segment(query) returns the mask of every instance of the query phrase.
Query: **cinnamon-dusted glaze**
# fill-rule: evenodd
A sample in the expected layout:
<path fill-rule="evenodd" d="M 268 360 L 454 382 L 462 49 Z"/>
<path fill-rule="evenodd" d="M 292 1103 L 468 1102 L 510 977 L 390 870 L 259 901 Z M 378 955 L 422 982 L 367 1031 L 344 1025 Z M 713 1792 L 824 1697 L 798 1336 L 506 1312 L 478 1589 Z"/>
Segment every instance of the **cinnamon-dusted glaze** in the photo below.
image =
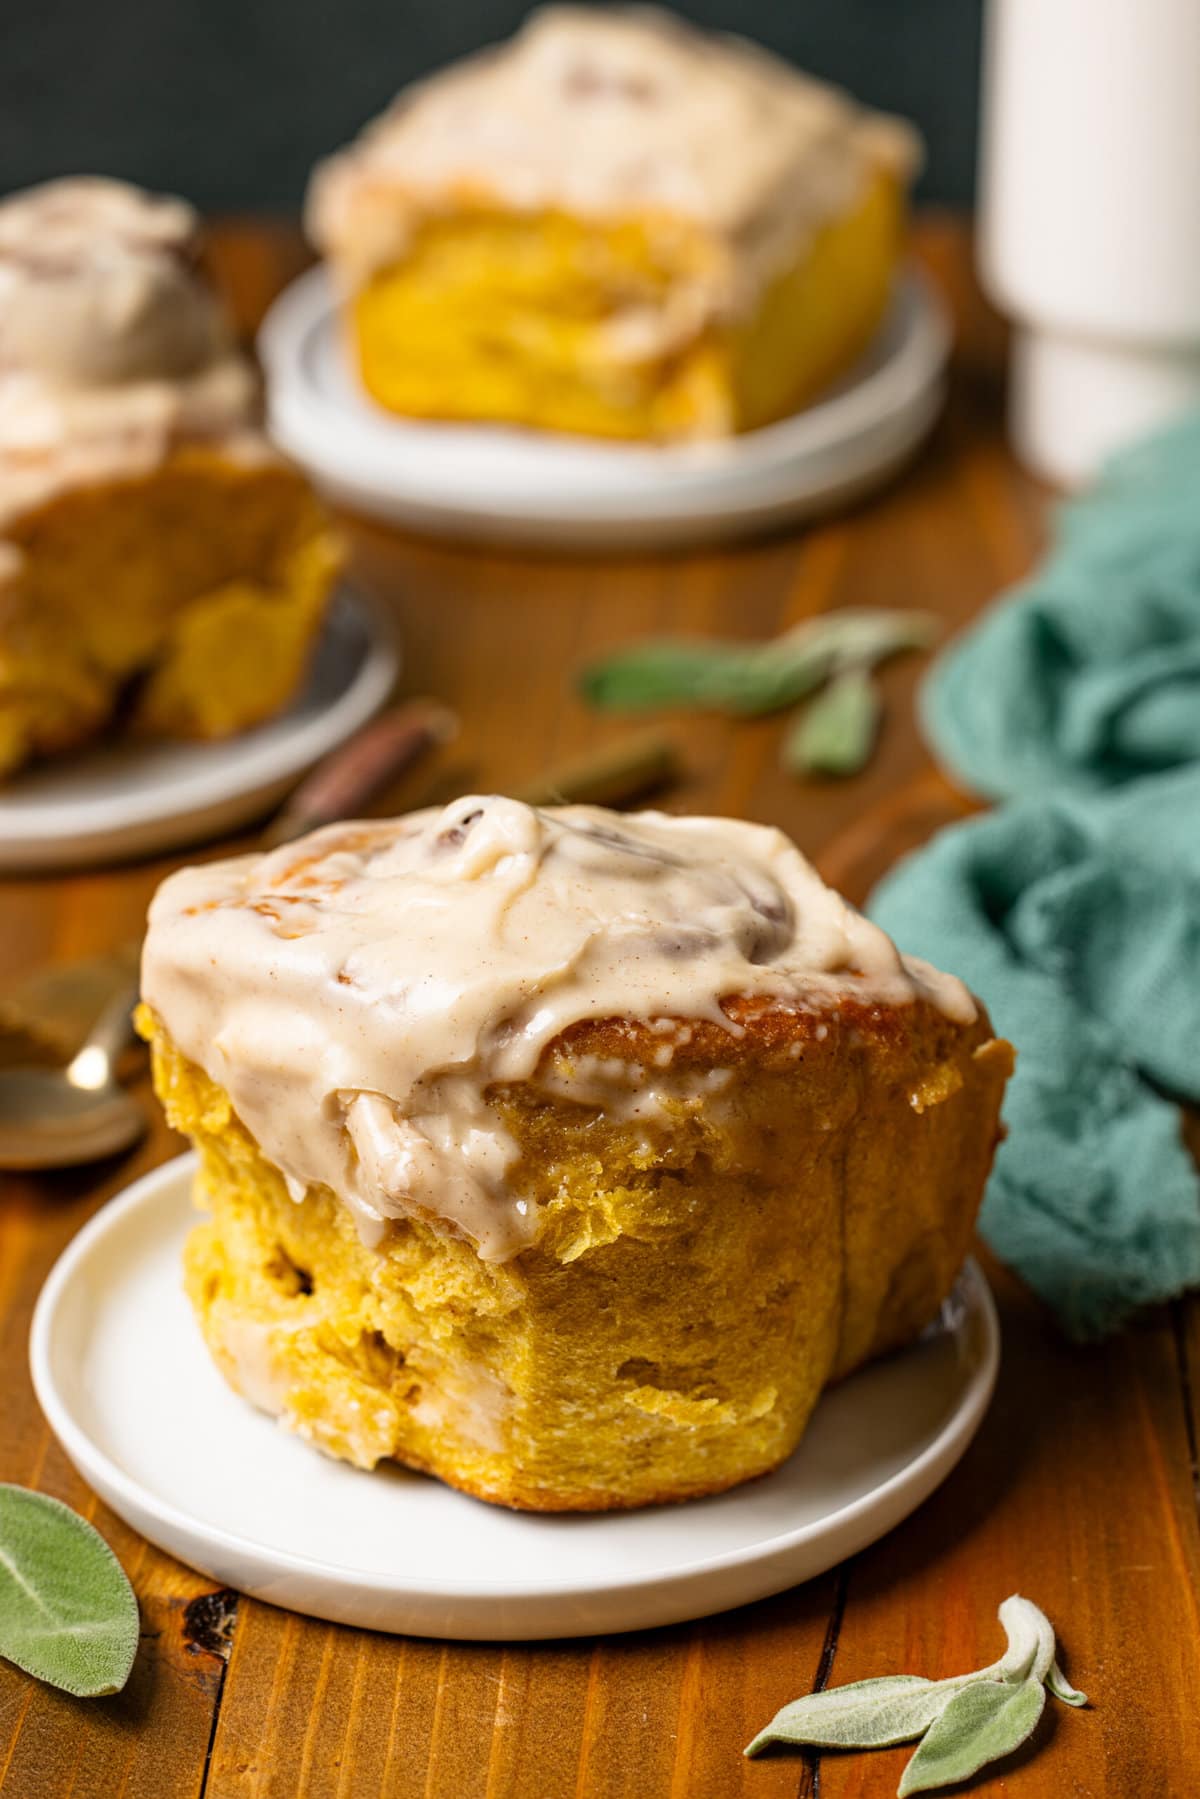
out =
<path fill-rule="evenodd" d="M 234 453 L 256 458 L 268 452 L 255 427 L 258 393 L 252 370 L 237 352 L 216 297 L 197 266 L 199 220 L 187 204 L 94 176 L 53 181 L 0 202 L 0 525 L 62 490 L 77 484 L 141 473 L 156 466 L 176 442 L 217 438 Z"/>
<path fill-rule="evenodd" d="M 423 218 L 463 207 L 564 211 L 595 220 L 633 217 L 694 223 L 712 238 L 712 267 L 692 274 L 696 307 L 726 317 L 751 308 L 764 284 L 822 224 L 854 203 L 871 173 L 883 167 L 905 178 L 917 160 L 917 139 L 909 126 L 860 109 L 838 90 L 806 77 L 745 40 L 703 33 L 656 7 L 559 7 L 538 11 L 512 41 L 469 58 L 409 90 L 351 146 L 318 168 L 309 197 L 310 233 L 351 289 L 403 256 L 410 234 Z"/>
<path fill-rule="evenodd" d="M 505 1186 L 514 1149 L 488 1096 L 494 1084 L 544 1078 L 548 1089 L 587 1104 L 626 1109 L 649 1127 L 665 1099 L 721 1098 L 721 1071 L 706 1083 L 672 1073 L 669 1024 L 652 1074 L 602 1062 L 539 1066 L 548 1045 L 581 1019 L 712 1020 L 736 1034 L 720 1003 L 734 996 L 761 997 L 786 1007 L 821 1007 L 846 994 L 896 1005 L 924 997 L 957 1019 L 974 1018 L 974 1002 L 960 982 L 901 956 L 886 935 L 827 887 L 781 832 L 735 820 L 613 814 L 588 806 L 541 810 L 491 796 L 393 821 L 333 826 L 275 852 L 182 870 L 163 883 L 152 905 L 143 961 L 143 995 L 179 1049 L 230 1094 L 238 1115 L 299 1197 L 307 1184 L 324 1183 L 351 1206 L 368 1238 L 388 1216 L 431 1216 L 472 1240 L 485 1258 L 504 1259 L 532 1240 L 537 1223 Z"/>

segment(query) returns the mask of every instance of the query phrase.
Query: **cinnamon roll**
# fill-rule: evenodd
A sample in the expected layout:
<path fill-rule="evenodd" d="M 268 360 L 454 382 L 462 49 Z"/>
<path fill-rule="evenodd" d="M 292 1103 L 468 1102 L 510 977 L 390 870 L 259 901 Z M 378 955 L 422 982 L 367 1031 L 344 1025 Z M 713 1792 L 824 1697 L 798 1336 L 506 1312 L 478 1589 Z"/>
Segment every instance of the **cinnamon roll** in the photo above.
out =
<path fill-rule="evenodd" d="M 303 479 L 275 456 L 259 430 L 257 385 L 202 269 L 198 220 L 188 205 L 98 177 L 54 181 L 0 202 L 0 776 L 33 757 L 79 744 L 119 718 L 135 731 L 168 736 L 221 737 L 255 724 L 288 703 L 304 675 L 340 554 L 325 516 Z"/>
<path fill-rule="evenodd" d="M 907 186 L 919 155 L 910 127 L 866 110 L 742 39 L 706 34 L 653 7 L 539 9 L 512 42 L 485 51 L 411 88 L 353 144 L 317 168 L 308 199 L 309 234 L 330 263 L 343 298 L 348 339 L 366 391 L 383 406 L 405 416 L 509 423 L 617 439 L 718 438 L 770 422 L 804 405 L 857 357 L 880 323 L 901 248 Z"/>
<path fill-rule="evenodd" d="M 771 1470 L 794 1450 L 825 1384 L 914 1336 L 934 1316 L 964 1257 L 992 1155 L 1011 1052 L 961 982 L 900 954 L 884 933 L 834 894 L 779 831 L 730 820 L 545 809 L 487 796 L 394 821 L 331 827 L 287 848 L 173 874 L 154 898 L 144 954 L 142 1028 L 153 1044 L 156 1086 L 171 1120 L 199 1149 L 198 1203 L 209 1212 L 187 1247 L 187 1288 L 213 1358 L 233 1388 L 322 1450 L 366 1468 L 390 1457 L 489 1501 L 532 1510 L 602 1510 L 709 1494 Z"/>

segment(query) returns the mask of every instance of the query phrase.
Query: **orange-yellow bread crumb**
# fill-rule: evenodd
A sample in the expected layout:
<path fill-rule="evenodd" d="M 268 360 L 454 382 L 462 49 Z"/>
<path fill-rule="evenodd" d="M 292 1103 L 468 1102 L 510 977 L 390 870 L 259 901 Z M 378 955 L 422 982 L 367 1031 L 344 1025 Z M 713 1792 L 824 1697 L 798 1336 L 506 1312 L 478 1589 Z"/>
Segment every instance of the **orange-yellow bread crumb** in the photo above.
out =
<path fill-rule="evenodd" d="M 981 1012 L 973 1024 L 955 1023 L 924 1001 L 894 1008 L 849 1000 L 814 1012 L 727 1001 L 741 1035 L 693 1021 L 675 1059 L 680 1071 L 731 1070 L 717 1105 L 680 1105 L 652 1136 L 591 1106 L 553 1097 L 544 1083 L 587 1055 L 651 1065 L 663 1038 L 642 1024 L 618 1020 L 575 1025 L 548 1048 L 537 1081 L 492 1091 L 520 1154 L 510 1182 L 539 1212 L 535 1242 L 507 1262 L 488 1262 L 440 1223 L 390 1220 L 377 1247 L 365 1247 L 349 1210 L 327 1189 L 312 1186 L 297 1202 L 232 1111 L 226 1094 L 177 1051 L 157 1019 L 143 1006 L 139 1026 L 153 1044 L 155 1084 L 172 1123 L 192 1137 L 201 1157 L 196 1199 L 211 1215 L 193 1231 L 186 1253 L 187 1290 L 211 1353 L 232 1387 L 320 1448 L 366 1469 L 388 1456 L 488 1501 L 530 1510 L 607 1510 L 713 1493 L 774 1469 L 796 1447 L 826 1382 L 911 1339 L 935 1314 L 965 1256 L 998 1132 L 999 1105 L 1013 1057 Z"/>

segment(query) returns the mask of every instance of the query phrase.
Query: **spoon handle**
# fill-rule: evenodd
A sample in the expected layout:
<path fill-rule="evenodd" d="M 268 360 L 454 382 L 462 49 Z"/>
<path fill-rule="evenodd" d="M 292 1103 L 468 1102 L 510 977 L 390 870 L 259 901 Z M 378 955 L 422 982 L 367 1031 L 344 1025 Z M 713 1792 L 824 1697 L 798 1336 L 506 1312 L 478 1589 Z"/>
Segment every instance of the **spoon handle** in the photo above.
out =
<path fill-rule="evenodd" d="M 73 1085 L 91 1090 L 99 1089 L 115 1079 L 115 1066 L 120 1053 L 133 1038 L 132 1012 L 139 998 L 138 982 L 125 982 L 104 1006 L 80 1048 L 65 1070 L 67 1080 Z"/>

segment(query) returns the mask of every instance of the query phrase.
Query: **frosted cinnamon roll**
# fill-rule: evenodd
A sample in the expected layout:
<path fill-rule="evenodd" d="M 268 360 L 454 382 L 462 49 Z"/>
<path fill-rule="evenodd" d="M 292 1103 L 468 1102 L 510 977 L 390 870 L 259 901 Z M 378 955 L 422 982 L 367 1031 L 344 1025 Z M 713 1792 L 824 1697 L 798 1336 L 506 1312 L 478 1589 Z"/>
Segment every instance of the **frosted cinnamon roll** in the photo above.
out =
<path fill-rule="evenodd" d="M 0 202 L 0 772 L 96 735 L 120 709 L 135 730 L 170 736 L 222 736 L 255 723 L 286 704 L 302 678 L 337 562 L 336 543 L 304 480 L 275 457 L 259 429 L 257 384 L 202 268 L 198 219 L 187 204 L 98 177 L 51 182 Z"/>
<path fill-rule="evenodd" d="M 342 297 L 350 349 L 368 394 L 392 412 L 418 417 L 497 421 L 617 439 L 717 438 L 768 423 L 804 405 L 858 356 L 880 323 L 901 249 L 907 188 L 920 154 L 913 130 L 870 111 L 742 39 L 705 33 L 657 8 L 556 6 L 536 11 L 517 36 L 411 87 L 353 143 L 316 169 L 307 206 L 310 236 L 329 261 Z"/>
<path fill-rule="evenodd" d="M 963 1259 L 992 1154 L 1011 1053 L 961 982 L 910 959 L 827 887 L 780 832 L 736 821 L 529 807 L 491 796 L 399 820 L 334 827 L 274 853 L 180 871 L 155 896 L 144 953 L 142 1021 L 167 1115 L 199 1148 L 198 1202 L 210 1211 L 187 1248 L 187 1286 L 210 1350 L 232 1387 L 325 1451 L 368 1468 L 388 1456 L 491 1501 L 531 1509 L 611 1509 L 717 1491 L 773 1468 L 794 1449 L 826 1382 L 917 1333 L 937 1310 Z"/>

